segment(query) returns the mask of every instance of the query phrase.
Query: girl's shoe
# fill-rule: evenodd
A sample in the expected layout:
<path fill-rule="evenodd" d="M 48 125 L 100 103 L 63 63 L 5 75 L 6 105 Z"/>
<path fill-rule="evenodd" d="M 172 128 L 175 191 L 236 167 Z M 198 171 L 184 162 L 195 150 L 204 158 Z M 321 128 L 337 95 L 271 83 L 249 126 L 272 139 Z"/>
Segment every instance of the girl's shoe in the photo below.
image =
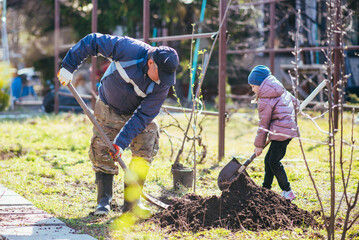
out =
<path fill-rule="evenodd" d="M 291 190 L 289 191 L 284 191 L 281 193 L 281 197 L 282 196 L 286 199 L 290 199 L 288 200 L 293 201 L 296 197 L 295 193 Z"/>

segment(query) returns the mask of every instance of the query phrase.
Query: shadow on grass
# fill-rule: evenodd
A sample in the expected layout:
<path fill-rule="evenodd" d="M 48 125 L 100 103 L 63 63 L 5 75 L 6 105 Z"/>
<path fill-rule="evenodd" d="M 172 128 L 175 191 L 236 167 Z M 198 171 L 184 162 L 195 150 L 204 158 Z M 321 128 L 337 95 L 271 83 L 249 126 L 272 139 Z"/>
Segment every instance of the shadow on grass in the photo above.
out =
<path fill-rule="evenodd" d="M 74 163 L 67 163 L 59 165 L 59 162 L 58 161 L 54 161 L 52 164 L 53 168 L 59 170 L 63 170 L 64 172 L 66 166 L 67 167 L 72 167 L 78 164 L 82 164 L 86 161 L 82 160 L 80 160 Z"/>
<path fill-rule="evenodd" d="M 59 217 L 59 219 L 65 223 L 69 227 L 75 230 L 77 234 L 87 234 L 97 239 L 110 239 L 112 234 L 116 232 L 121 235 L 121 231 L 125 232 L 129 230 L 132 231 L 136 224 L 139 224 L 146 221 L 151 217 L 147 218 L 132 217 L 135 216 L 127 213 L 125 214 L 122 213 L 122 206 L 115 206 L 111 204 L 112 213 L 106 216 L 95 216 L 92 211 L 88 216 L 82 218 L 66 219 L 68 218 Z"/>
<path fill-rule="evenodd" d="M 310 152 L 314 150 L 318 149 L 318 148 L 323 146 L 323 144 L 317 144 L 313 146 L 307 148 L 307 151 Z"/>
<path fill-rule="evenodd" d="M 100 239 L 107 239 L 110 235 L 110 228 L 111 222 L 114 220 L 108 216 L 94 216 L 90 214 L 88 216 L 81 218 L 68 219 L 62 217 L 58 217 L 58 219 L 62 221 L 69 227 L 75 229 L 77 234 L 87 234 L 95 238 Z"/>

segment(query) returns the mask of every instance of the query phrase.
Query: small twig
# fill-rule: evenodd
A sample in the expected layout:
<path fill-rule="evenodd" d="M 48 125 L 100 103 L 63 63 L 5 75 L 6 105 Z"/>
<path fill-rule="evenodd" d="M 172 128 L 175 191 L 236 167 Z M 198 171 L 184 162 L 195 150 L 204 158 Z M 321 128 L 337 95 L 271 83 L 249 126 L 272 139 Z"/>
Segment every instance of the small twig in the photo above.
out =
<path fill-rule="evenodd" d="M 359 212 L 354 218 L 351 223 L 347 228 L 349 230 L 359 218 Z"/>
<path fill-rule="evenodd" d="M 0 197 L 0 199 L 1 199 L 7 190 L 6 187 L 5 189 Z"/>
<path fill-rule="evenodd" d="M 170 158 L 172 158 L 174 152 L 173 147 L 173 143 L 171 138 L 167 131 L 163 129 L 159 129 L 161 130 L 159 131 L 165 133 L 169 140 L 171 147 L 171 153 Z"/>
<path fill-rule="evenodd" d="M 205 204 L 204 209 L 203 223 L 203 228 L 205 225 L 205 220 L 206 212 L 206 208 L 207 204 Z"/>
<path fill-rule="evenodd" d="M 179 122 L 172 114 L 167 111 L 167 109 L 164 109 L 165 112 L 178 124 L 174 125 L 176 124 L 170 124 L 166 126 L 162 127 L 162 128 L 166 127 L 164 128 L 172 126 L 177 127 L 184 132 L 184 130 L 181 126 Z"/>
<path fill-rule="evenodd" d="M 341 160 L 341 167 L 343 186 L 344 190 L 342 196 L 338 205 L 337 211 L 335 215 L 336 217 L 339 212 L 339 210 L 341 206 L 343 198 L 345 197 L 347 205 L 348 206 L 350 206 L 350 203 L 348 199 L 347 192 L 347 186 L 348 186 L 351 173 L 351 171 L 353 160 L 354 147 L 352 146 L 351 152 L 351 156 L 349 166 L 348 174 L 346 184 L 345 181 L 344 171 L 343 166 L 344 164 Z M 354 124 L 354 114 L 355 112 L 353 108 L 352 111 L 352 117 L 351 136 L 351 140 L 353 144 L 351 145 L 354 145 L 355 141 L 353 138 L 354 134 L 353 132 Z M 346 224 L 345 222 L 344 227 Z M 343 138 L 342 141 L 343 143 Z"/>

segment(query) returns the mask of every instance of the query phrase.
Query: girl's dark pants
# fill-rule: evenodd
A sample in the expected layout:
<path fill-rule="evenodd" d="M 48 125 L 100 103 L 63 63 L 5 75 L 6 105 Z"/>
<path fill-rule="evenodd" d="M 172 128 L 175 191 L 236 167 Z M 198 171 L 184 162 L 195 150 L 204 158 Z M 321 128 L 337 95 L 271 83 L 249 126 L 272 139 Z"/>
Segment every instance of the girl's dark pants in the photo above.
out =
<path fill-rule="evenodd" d="M 265 166 L 265 173 L 264 180 L 262 186 L 266 188 L 270 189 L 273 181 L 274 175 L 277 179 L 278 183 L 280 187 L 283 191 L 290 191 L 291 189 L 285 170 L 281 162 L 280 162 L 285 155 L 287 147 L 291 139 L 283 141 L 272 141 L 269 149 L 266 155 L 264 160 Z"/>

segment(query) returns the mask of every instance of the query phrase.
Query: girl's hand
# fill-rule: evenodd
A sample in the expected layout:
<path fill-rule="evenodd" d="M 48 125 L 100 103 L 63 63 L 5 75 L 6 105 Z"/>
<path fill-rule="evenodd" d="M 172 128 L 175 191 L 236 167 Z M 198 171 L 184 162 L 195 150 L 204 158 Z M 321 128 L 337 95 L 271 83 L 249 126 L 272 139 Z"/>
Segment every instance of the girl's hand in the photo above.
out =
<path fill-rule="evenodd" d="M 257 146 L 254 150 L 255 154 L 256 152 L 256 156 L 262 155 L 261 154 L 263 150 L 263 148 L 259 148 Z"/>

